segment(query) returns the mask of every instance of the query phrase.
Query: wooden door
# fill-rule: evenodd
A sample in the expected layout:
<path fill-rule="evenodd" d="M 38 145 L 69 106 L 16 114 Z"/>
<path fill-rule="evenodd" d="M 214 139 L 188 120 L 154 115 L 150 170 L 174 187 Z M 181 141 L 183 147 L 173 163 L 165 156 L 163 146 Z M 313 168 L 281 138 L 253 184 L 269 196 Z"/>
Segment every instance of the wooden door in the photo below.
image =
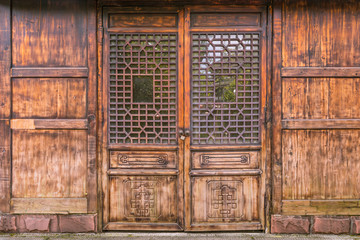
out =
<path fill-rule="evenodd" d="M 186 230 L 197 231 L 260 230 L 264 228 L 264 181 L 265 145 L 264 110 L 266 99 L 266 15 L 264 9 L 257 8 L 216 7 L 201 7 L 185 8 L 185 127 L 188 131 L 190 137 L 185 140 L 185 216 Z"/>
<path fill-rule="evenodd" d="M 183 57 L 182 53 L 183 39 L 182 35 L 183 21 L 182 12 L 175 9 L 165 9 L 161 11 L 154 9 L 109 8 L 105 9 L 104 20 L 104 79 L 103 83 L 104 103 L 104 147 L 103 183 L 105 196 L 104 200 L 103 223 L 105 230 L 153 230 L 174 231 L 182 230 L 183 222 L 183 144 L 178 135 L 179 130 L 183 128 L 183 81 L 182 75 Z"/>
<path fill-rule="evenodd" d="M 102 87 L 104 123 L 103 128 L 103 191 L 104 195 L 103 225 L 105 230 L 223 231 L 232 230 L 261 230 L 264 226 L 264 179 L 263 175 L 265 151 L 263 120 L 266 95 L 266 59 L 265 54 L 266 16 L 263 8 L 191 7 L 187 8 L 136 8 L 105 8 L 103 20 L 104 32 L 104 78 Z"/>

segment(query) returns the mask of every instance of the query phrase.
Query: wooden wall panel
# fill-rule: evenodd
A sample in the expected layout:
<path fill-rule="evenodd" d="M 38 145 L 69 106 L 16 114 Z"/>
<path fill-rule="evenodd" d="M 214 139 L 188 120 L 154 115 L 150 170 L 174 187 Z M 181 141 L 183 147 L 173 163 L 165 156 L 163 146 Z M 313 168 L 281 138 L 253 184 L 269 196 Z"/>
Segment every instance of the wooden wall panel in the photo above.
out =
<path fill-rule="evenodd" d="M 69 78 L 14 78 L 12 81 L 13 92 L 12 97 L 13 106 L 12 110 L 13 118 L 64 118 L 62 119 L 71 118 L 86 118 L 86 79 L 77 78 L 73 79 Z"/>
<path fill-rule="evenodd" d="M 13 43 L 12 54 L 12 63 L 14 67 L 26 66 L 63 67 L 86 66 L 87 60 L 87 22 L 86 13 L 87 15 L 86 1 L 81 0 L 51 1 L 44 0 L 36 1 L 31 1 L 13 0 L 12 7 L 12 17 L 13 21 L 12 26 L 12 39 Z"/>
<path fill-rule="evenodd" d="M 282 95 L 282 111 L 284 119 L 356 119 L 360 118 L 360 78 L 285 78 L 282 82 L 282 86 L 283 90 Z"/>
<path fill-rule="evenodd" d="M 55 197 L 82 197 L 86 196 L 86 187 L 87 137 L 86 131 L 77 130 L 73 131 L 67 130 L 14 130 L 12 137 L 12 167 L 13 171 L 12 184 L 12 196 L 16 198 Z"/>
<path fill-rule="evenodd" d="M 360 67 L 360 51 L 358 51 L 360 44 L 360 23 L 358 20 L 360 17 L 360 2 L 356 0 L 350 0 L 346 1 L 340 0 L 325 1 L 301 0 L 297 1 L 289 0 L 284 0 L 283 37 L 282 47 L 283 51 L 283 67 L 315 67 L 319 66 L 334 67 Z"/>
<path fill-rule="evenodd" d="M 358 199 L 360 195 L 360 175 L 358 174 L 360 167 L 360 160 L 359 162 L 360 150 L 359 142 L 360 136 L 360 130 L 289 130 L 283 132 L 283 199 L 288 200 L 301 200 L 305 199 L 318 200 L 351 199 Z"/>

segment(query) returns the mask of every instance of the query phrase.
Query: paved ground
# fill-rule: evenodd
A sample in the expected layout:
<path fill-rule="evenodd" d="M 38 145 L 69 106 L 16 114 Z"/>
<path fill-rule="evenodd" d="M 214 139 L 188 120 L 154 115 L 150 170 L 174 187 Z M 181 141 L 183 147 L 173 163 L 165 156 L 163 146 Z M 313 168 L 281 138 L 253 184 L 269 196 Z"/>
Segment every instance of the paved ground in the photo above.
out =
<path fill-rule="evenodd" d="M 289 240 L 302 240 L 306 239 L 323 240 L 360 240 L 360 236 L 338 235 L 289 235 L 274 235 L 258 233 L 188 233 L 105 233 L 101 234 L 0 234 L 0 240 L 22 240 L 26 239 L 33 240 L 57 240 L 70 239 L 79 240 L 83 239 L 106 240 L 177 240 Z"/>

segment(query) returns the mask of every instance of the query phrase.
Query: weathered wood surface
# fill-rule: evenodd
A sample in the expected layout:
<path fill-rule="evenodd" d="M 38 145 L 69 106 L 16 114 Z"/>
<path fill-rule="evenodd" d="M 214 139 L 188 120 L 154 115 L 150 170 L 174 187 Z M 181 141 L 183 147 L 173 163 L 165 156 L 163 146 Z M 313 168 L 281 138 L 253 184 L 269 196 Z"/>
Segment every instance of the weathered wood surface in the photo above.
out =
<path fill-rule="evenodd" d="M 11 22 L 2 27 L 11 27 L 11 32 L 4 29 L 0 31 L 1 45 L 7 49 L 9 55 L 1 54 L 2 58 L 7 58 L 8 65 L 2 64 L 7 70 L 0 69 L 5 81 L 0 81 L 1 85 L 12 76 L 12 90 L 8 100 L 12 107 L 8 114 L 12 119 L 7 122 L 7 131 L 1 132 L 2 140 L 11 129 L 11 160 L 12 189 L 4 189 L 4 199 L 12 196 L 11 212 L 19 213 L 97 213 L 96 174 L 96 107 L 97 103 L 96 80 L 96 6 L 94 0 L 58 1 L 25 1 L 13 0 L 11 4 Z M 1 14 L 5 24 L 10 18 L 10 9 L 7 5 L 8 11 Z M 4 180 L 7 176 L 6 163 L 7 159 L 2 158 L 4 175 Z M 0 10 L 5 9 L 6 4 L 1 4 Z M 4 46 L 11 41 L 12 46 Z M 7 141 L 10 146 L 10 134 Z M 8 35 L 9 41 L 5 41 Z"/>
<path fill-rule="evenodd" d="M 281 82 L 282 92 L 277 91 L 275 98 L 281 98 L 281 113 L 272 113 L 282 117 L 280 130 L 274 129 L 274 138 L 282 138 L 281 147 L 276 147 L 277 151 L 281 152 L 282 180 L 275 182 L 275 189 L 281 190 L 281 201 L 277 196 L 275 207 L 282 203 L 282 211 L 275 212 L 292 215 L 359 215 L 358 204 L 360 194 L 358 170 L 360 166 L 359 147 L 360 108 L 359 55 L 358 47 L 360 43 L 359 25 L 360 3 L 354 0 L 346 1 L 315 1 L 305 0 L 297 1 L 285 0 L 283 6 L 282 31 L 282 55 Z"/>

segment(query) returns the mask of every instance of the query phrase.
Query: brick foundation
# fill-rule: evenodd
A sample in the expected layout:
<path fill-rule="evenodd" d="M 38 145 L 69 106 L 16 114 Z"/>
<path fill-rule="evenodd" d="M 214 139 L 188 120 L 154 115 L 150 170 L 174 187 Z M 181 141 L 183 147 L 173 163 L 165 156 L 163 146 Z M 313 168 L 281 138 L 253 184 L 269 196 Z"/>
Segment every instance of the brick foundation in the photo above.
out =
<path fill-rule="evenodd" d="M 21 233 L 26 233 L 30 232 L 39 233 L 72 233 L 93 232 L 97 232 L 97 218 L 96 214 L 88 215 L 12 215 L 0 215 L 0 232 Z"/>
<path fill-rule="evenodd" d="M 286 234 L 290 234 L 294 233 L 299 234 L 339 234 L 360 234 L 360 217 L 340 216 L 295 216 L 275 215 L 271 215 L 271 233 Z"/>

